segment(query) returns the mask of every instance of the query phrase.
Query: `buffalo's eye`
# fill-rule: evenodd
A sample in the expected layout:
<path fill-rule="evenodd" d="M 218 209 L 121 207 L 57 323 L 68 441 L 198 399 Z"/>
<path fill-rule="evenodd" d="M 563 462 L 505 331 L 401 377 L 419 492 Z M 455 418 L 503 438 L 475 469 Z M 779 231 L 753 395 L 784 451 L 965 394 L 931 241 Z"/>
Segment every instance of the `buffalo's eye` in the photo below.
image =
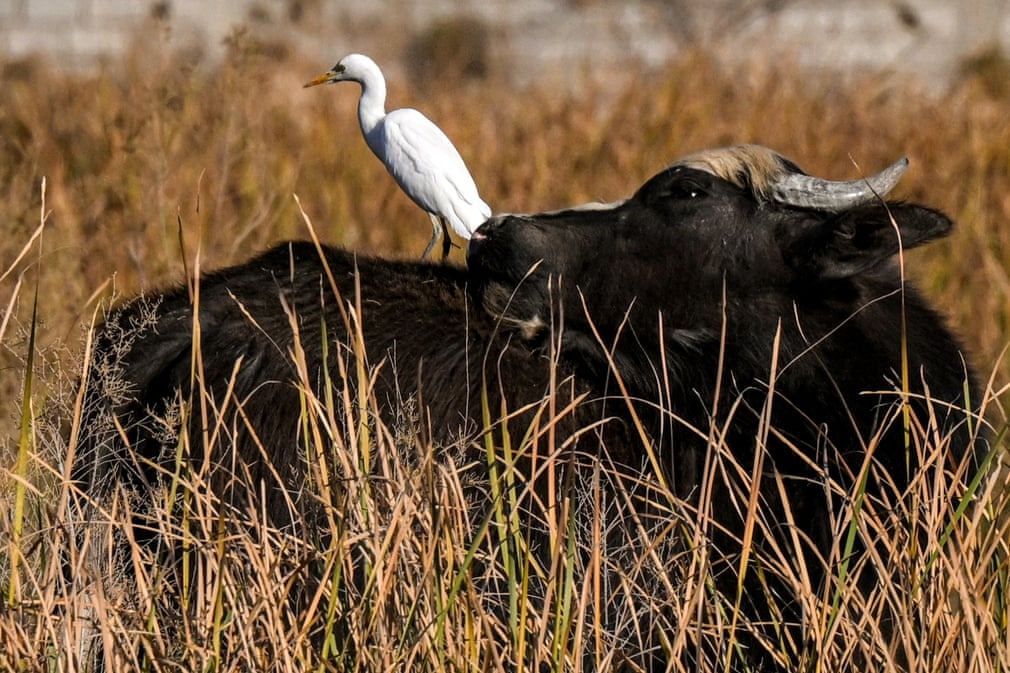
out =
<path fill-rule="evenodd" d="M 681 180 L 670 185 L 668 192 L 668 198 L 683 200 L 697 199 L 706 195 L 706 191 L 697 183 L 691 180 Z"/>

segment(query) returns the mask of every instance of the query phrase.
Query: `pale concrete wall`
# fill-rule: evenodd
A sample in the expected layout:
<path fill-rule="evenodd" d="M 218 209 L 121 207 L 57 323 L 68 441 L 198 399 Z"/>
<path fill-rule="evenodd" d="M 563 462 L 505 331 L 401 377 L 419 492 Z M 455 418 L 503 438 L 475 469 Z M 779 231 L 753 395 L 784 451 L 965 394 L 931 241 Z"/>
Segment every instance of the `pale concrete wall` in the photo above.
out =
<path fill-rule="evenodd" d="M 364 51 L 388 61 L 399 58 L 401 45 L 389 34 L 408 36 L 442 16 L 463 13 L 484 20 L 495 38 L 496 53 L 504 57 L 519 80 L 536 79 L 540 72 L 581 66 L 619 68 L 632 61 L 655 66 L 665 62 L 686 44 L 702 42 L 731 60 L 759 58 L 784 52 L 815 68 L 876 68 L 917 73 L 926 80 L 945 80 L 963 54 L 983 44 L 1010 44 L 1010 0 L 629 0 L 617 3 L 603 0 L 133 0 L 0 0 L 0 58 L 17 59 L 38 53 L 69 67 L 87 67 L 103 56 L 115 56 L 129 44 L 140 25 L 158 15 L 175 42 L 197 46 L 213 55 L 235 25 L 246 24 L 291 42 L 311 57 L 326 63 L 350 51 Z"/>

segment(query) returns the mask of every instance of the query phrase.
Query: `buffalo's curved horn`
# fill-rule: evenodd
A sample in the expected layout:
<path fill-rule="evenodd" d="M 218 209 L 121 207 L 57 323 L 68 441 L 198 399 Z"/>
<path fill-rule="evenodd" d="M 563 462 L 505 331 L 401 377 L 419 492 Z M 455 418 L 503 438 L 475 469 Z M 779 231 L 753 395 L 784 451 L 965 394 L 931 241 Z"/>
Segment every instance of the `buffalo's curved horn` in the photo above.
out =
<path fill-rule="evenodd" d="M 882 198 L 895 187 L 907 168 L 909 163 L 907 158 L 902 158 L 877 174 L 863 179 L 848 181 L 830 181 L 799 173 L 786 173 L 774 179 L 769 188 L 770 198 L 776 202 L 797 207 L 834 212 L 838 212 Z"/>

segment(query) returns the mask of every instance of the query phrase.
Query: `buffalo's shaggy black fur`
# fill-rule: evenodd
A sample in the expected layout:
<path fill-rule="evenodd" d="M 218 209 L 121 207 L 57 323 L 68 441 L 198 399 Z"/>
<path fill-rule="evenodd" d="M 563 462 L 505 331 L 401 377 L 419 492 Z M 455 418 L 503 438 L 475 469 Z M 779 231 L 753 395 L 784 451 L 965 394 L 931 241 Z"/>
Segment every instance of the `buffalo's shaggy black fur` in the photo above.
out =
<path fill-rule="evenodd" d="M 448 443 L 474 433 L 481 418 L 482 387 L 493 396 L 496 410 L 502 390 L 511 409 L 548 394 L 548 366 L 541 352 L 514 343 L 514 336 L 493 318 L 473 307 L 468 292 L 469 272 L 456 266 L 376 259 L 301 241 L 281 245 L 242 265 L 202 276 L 199 290 L 198 341 L 194 341 L 194 300 L 186 287 L 129 302 L 114 312 L 97 337 L 90 387 L 96 399 L 108 399 L 120 430 L 106 432 L 114 437 L 96 448 L 77 474 L 89 485 L 116 473 L 152 487 L 157 469 L 140 466 L 125 476 L 113 450 L 125 434 L 136 456 L 173 461 L 174 435 L 164 422 L 175 417 L 178 400 L 191 401 L 195 388 L 212 401 L 212 409 L 230 399 L 234 417 L 223 429 L 232 436 L 221 443 L 234 449 L 253 482 L 276 479 L 296 491 L 302 477 L 303 452 L 301 394 L 295 383 L 303 383 L 292 354 L 297 348 L 303 351 L 310 385 L 321 392 L 326 368 L 335 389 L 357 386 L 348 326 L 360 323 L 367 362 L 382 363 L 374 393 L 387 420 L 394 420 L 408 400 L 423 401 L 420 425 L 437 443 Z M 220 419 L 204 418 L 193 410 L 189 430 L 195 438 Z M 286 521 L 283 493 L 267 508 L 279 526 Z M 222 470 L 235 471 L 230 455 L 213 457 Z M 99 422 L 107 405 L 96 401 L 91 406 Z M 192 461 L 202 460 L 200 442 L 192 442 Z M 200 372 L 194 376 L 194 358 L 200 361 Z M 341 377 L 341 365 L 350 375 Z M 257 444 L 266 448 L 266 460 Z"/>
<path fill-rule="evenodd" d="M 294 492 L 304 479 L 299 437 L 301 402 L 293 356 L 298 341 L 314 388 L 322 391 L 327 371 L 335 387 L 355 384 L 340 374 L 350 351 L 348 325 L 359 321 L 369 362 L 385 361 L 375 388 L 381 412 L 392 420 L 405 399 L 419 400 L 420 424 L 438 442 L 448 442 L 481 428 L 481 390 L 491 395 L 490 409 L 514 408 L 543 399 L 554 379 L 588 398 L 561 434 L 606 417 L 615 419 L 581 440 L 582 450 L 604 441 L 612 459 L 634 471 L 642 466 L 644 450 L 634 424 L 641 421 L 677 494 L 690 501 L 698 495 L 712 427 L 743 466 L 753 466 L 756 450 L 764 451 L 762 501 L 773 513 L 787 506 L 796 516 L 815 576 L 821 576 L 833 542 L 832 513 L 869 468 L 868 496 L 905 489 L 914 476 L 925 448 L 907 440 L 902 401 L 923 424 L 933 418 L 936 436 L 948 436 L 951 466 L 977 451 L 967 423 L 979 390 L 961 347 L 934 310 L 899 275 L 894 254 L 946 234 L 952 223 L 941 213 L 918 205 L 880 201 L 833 213 L 785 206 L 764 199 L 745 165 L 729 176 L 690 165 L 672 165 L 623 203 L 536 215 L 498 216 L 482 226 L 470 243 L 466 268 L 376 259 L 305 243 L 286 243 L 242 265 L 200 278 L 196 331 L 192 294 L 183 288 L 128 303 L 111 318 L 97 341 L 92 395 L 106 399 L 124 432 L 93 444 L 77 475 L 95 491 L 101 475 L 116 474 L 145 489 L 156 477 L 150 466 L 124 470 L 115 447 L 124 436 L 137 454 L 158 462 L 171 454 L 151 423 L 198 388 L 218 402 L 229 396 L 240 410 L 225 423 L 231 455 L 213 458 L 224 467 L 240 464 L 257 480 L 273 469 Z M 712 512 L 728 532 L 714 541 L 732 558 L 743 519 L 728 485 L 715 486 Z M 270 496 L 267 508 L 280 526 L 287 522 L 286 498 Z M 113 395 L 99 385 L 111 372 L 127 386 Z M 210 421 L 191 412 L 191 432 L 203 432 Z"/>

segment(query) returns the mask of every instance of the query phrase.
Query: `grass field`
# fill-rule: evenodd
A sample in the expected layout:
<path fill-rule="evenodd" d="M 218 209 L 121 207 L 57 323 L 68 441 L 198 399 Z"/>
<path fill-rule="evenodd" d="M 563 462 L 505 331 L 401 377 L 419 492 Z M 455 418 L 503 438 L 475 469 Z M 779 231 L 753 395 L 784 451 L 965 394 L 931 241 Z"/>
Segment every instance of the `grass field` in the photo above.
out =
<path fill-rule="evenodd" d="M 396 187 L 359 137 L 354 85 L 303 90 L 300 85 L 332 64 L 311 63 L 239 38 L 219 66 L 148 48 L 92 74 L 67 74 L 33 63 L 6 64 L 0 94 L 0 302 L 0 507 L 1 669 L 21 671 L 81 670 L 73 653 L 89 636 L 117 646 L 116 670 L 382 671 L 579 670 L 587 650 L 604 669 L 612 649 L 596 612 L 605 558 L 573 554 L 564 544 L 578 508 L 607 490 L 588 487 L 582 500 L 538 504 L 557 547 L 540 603 L 529 614 L 517 606 L 542 576 L 525 558 L 515 521 L 504 507 L 487 531 L 468 517 L 464 492 L 475 467 L 434 460 L 431 447 L 404 446 L 395 428 L 373 427 L 376 479 L 350 479 L 323 550 L 296 535 L 271 530 L 254 511 L 233 513 L 242 525 L 225 528 L 202 472 L 181 475 L 189 499 L 160 502 L 158 522 L 193 552 L 188 584 L 169 590 L 162 576 L 140 573 L 141 587 L 129 595 L 100 595 L 98 617 L 67 591 L 61 568 L 83 564 L 60 456 L 73 432 L 82 352 L 90 328 L 109 300 L 182 280 L 194 271 L 242 261 L 272 242 L 307 235 L 294 193 L 326 243 L 389 256 L 415 257 L 431 234 L 426 218 Z M 967 344 L 987 385 L 986 413 L 996 429 L 1006 426 L 1004 387 L 1010 378 L 1010 182 L 1010 97 L 989 84 L 1005 63 L 977 64 L 942 97 L 924 96 L 910 83 L 880 77 L 818 78 L 788 66 L 721 67 L 703 55 L 688 55 L 662 72 L 600 82 L 575 95 L 546 88 L 518 90 L 492 78 L 418 90 L 391 82 L 389 107 L 417 106 L 441 125 L 463 154 L 485 198 L 496 212 L 536 212 L 588 201 L 621 199 L 678 156 L 705 147 L 753 141 L 777 149 L 814 174 L 843 180 L 877 170 L 906 154 L 912 166 L 894 195 L 945 210 L 958 224 L 950 239 L 910 254 L 905 267 Z M 792 658 L 807 671 L 859 670 L 868 657 L 876 670 L 902 670 L 894 640 L 914 671 L 1010 671 L 1007 542 L 1008 491 L 997 478 L 979 484 L 973 509 L 954 516 L 962 493 L 949 492 L 941 474 L 925 474 L 905 504 L 931 535 L 928 554 L 886 524 L 886 513 L 863 524 L 892 551 L 881 572 L 900 571 L 914 591 L 887 585 L 865 606 L 842 577 L 821 593 L 790 577 L 805 598 L 818 648 Z M 697 568 L 706 561 L 698 552 L 669 567 L 643 559 L 641 576 L 621 575 L 622 601 L 675 600 L 683 615 L 711 615 L 714 636 L 728 653 L 739 643 Z M 476 558 L 500 560 L 507 616 L 488 611 L 465 572 Z M 310 593 L 309 608 L 295 613 L 288 600 L 310 566 L 326 568 L 328 581 Z M 358 430 L 350 423 L 334 449 L 349 475 L 362 468 Z M 367 557 L 370 582 L 352 601 L 343 593 L 352 560 Z M 670 651 L 688 651 L 697 636 L 683 619 L 669 628 Z M 647 527 L 635 548 L 651 552 L 663 543 Z M 604 523 L 599 514 L 578 520 L 589 540 Z M 653 497 L 672 511 L 683 505 L 652 483 Z M 885 637 L 880 615 L 897 613 L 895 635 Z M 308 633 L 313 627 L 326 633 L 326 659 Z M 130 521 L 128 511 L 102 512 L 110 522 Z M 703 533 L 682 517 L 687 539 Z M 958 521 L 950 544 L 943 532 L 950 519 Z M 173 523 L 181 508 L 188 516 L 185 531 Z M 95 547 L 113 529 L 97 527 Z M 487 450 L 501 450 L 507 438 L 496 437 Z M 168 622 L 183 604 L 188 616 Z"/>

